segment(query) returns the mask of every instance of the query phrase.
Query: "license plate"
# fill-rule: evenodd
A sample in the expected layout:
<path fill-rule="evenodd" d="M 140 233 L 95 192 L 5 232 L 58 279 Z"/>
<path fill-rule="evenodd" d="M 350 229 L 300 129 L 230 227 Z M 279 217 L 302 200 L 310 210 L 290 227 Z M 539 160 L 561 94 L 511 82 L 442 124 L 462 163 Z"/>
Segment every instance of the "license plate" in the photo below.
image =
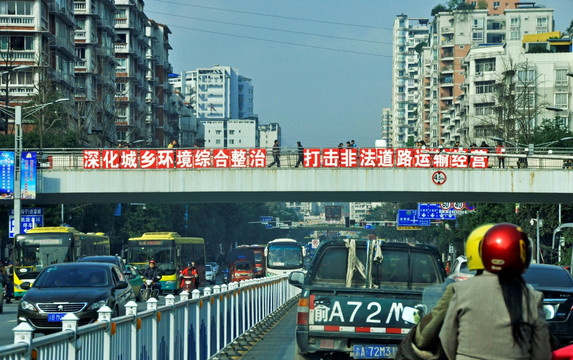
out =
<path fill-rule="evenodd" d="M 63 320 L 61 320 L 65 315 L 65 313 L 49 313 L 48 316 L 48 321 L 51 322 L 60 322 Z"/>
<path fill-rule="evenodd" d="M 397 345 L 353 345 L 353 357 L 356 359 L 368 359 L 391 358 L 395 358 L 397 351 Z"/>

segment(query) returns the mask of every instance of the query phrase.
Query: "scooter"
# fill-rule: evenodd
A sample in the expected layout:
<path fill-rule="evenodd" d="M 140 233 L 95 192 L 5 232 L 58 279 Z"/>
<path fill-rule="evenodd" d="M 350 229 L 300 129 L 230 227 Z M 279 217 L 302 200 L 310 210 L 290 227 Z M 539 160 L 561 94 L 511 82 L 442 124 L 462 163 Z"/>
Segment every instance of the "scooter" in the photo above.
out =
<path fill-rule="evenodd" d="M 152 297 L 156 298 L 157 300 L 159 297 L 159 290 L 152 279 L 145 279 L 144 283 L 140 291 L 140 298 L 144 301 L 146 301 Z"/>
<path fill-rule="evenodd" d="M 180 291 L 186 291 L 190 294 L 193 289 L 195 289 L 195 283 L 197 275 L 181 275 L 182 279 L 183 279 L 183 283 L 181 288 Z"/>

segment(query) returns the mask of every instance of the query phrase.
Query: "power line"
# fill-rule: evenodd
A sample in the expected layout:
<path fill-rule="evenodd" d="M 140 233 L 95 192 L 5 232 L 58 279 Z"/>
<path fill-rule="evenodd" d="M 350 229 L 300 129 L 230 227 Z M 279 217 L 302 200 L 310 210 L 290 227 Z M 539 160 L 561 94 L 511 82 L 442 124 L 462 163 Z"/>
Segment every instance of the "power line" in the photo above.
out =
<path fill-rule="evenodd" d="M 179 3 L 170 1 L 166 1 L 158 0 L 158 2 L 191 7 L 207 9 L 227 12 L 269 17 L 286 19 L 326 24 L 346 26 L 366 28 L 375 29 L 388 30 L 393 31 L 393 28 L 382 27 L 359 24 L 345 23 L 329 21 L 286 16 L 253 12 L 244 11 L 227 9 L 183 3 Z"/>
<path fill-rule="evenodd" d="M 268 42 L 309 48 L 325 50 L 356 54 L 371 56 L 392 58 L 392 55 L 386 55 L 370 53 L 342 49 L 317 46 L 309 45 L 277 40 L 273 40 L 248 36 L 239 35 L 220 32 L 206 30 L 174 25 L 168 25 L 169 27 L 178 28 L 195 31 L 208 33 L 227 36 L 247 39 Z"/>
<path fill-rule="evenodd" d="M 387 42 L 371 40 L 367 40 L 354 38 L 343 37 L 331 35 L 327 35 L 304 32 L 291 30 L 279 29 L 267 27 L 251 25 L 228 22 L 223 21 L 211 20 L 188 16 L 171 14 L 167 13 L 152 11 L 147 11 L 145 12 L 156 14 L 164 15 L 172 17 L 177 17 L 202 21 L 216 23 L 253 28 L 273 31 L 289 33 L 322 37 L 362 42 L 371 43 L 393 45 L 393 42 Z"/>

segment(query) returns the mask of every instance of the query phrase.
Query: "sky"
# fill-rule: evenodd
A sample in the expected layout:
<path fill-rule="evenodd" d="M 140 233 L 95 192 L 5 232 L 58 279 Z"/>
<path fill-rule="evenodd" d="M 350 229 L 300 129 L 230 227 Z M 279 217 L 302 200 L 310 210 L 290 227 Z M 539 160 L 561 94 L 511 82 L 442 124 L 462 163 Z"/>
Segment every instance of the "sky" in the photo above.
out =
<path fill-rule="evenodd" d="M 448 1 L 422 0 L 345 0 L 243 0 L 239 1 L 223 0 L 145 0 L 144 11 L 149 18 L 168 26 L 172 33 L 168 39 L 172 48 L 168 56 L 174 73 L 219 65 L 234 67 L 241 75 L 251 79 L 254 90 L 254 113 L 258 114 L 260 124 L 279 123 L 282 130 L 282 147 L 295 146 L 298 140 L 306 147 L 335 147 L 341 142 L 355 140 L 358 147 L 372 147 L 381 136 L 381 109 L 391 105 L 392 63 L 392 26 L 396 15 L 405 14 L 411 17 L 431 17 L 431 9 Z M 554 9 L 555 30 L 564 31 L 573 19 L 573 0 L 542 0 L 536 4 Z"/>

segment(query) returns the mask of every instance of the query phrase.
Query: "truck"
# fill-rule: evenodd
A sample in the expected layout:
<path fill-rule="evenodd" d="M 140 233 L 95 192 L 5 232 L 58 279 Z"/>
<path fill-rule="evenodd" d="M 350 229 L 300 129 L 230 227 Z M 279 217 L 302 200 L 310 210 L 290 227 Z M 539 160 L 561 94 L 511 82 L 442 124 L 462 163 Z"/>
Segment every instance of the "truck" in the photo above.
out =
<path fill-rule="evenodd" d="M 431 310 L 424 306 L 425 291 L 432 287 L 443 287 L 446 277 L 445 269 L 438 251 L 433 245 L 390 242 L 374 239 L 365 240 L 353 239 L 335 239 L 321 242 L 307 273 L 296 271 L 289 274 L 289 283 L 301 289 L 298 307 L 296 331 L 296 360 L 313 359 L 329 354 L 347 356 L 356 359 L 394 358 L 399 344 L 414 325 L 411 320 L 413 310 L 423 313 Z"/>
<path fill-rule="evenodd" d="M 246 280 L 254 278 L 255 262 L 255 253 L 252 248 L 248 247 L 239 246 L 231 251 L 228 258 L 228 274 L 229 282 L 237 282 L 242 280 Z"/>

